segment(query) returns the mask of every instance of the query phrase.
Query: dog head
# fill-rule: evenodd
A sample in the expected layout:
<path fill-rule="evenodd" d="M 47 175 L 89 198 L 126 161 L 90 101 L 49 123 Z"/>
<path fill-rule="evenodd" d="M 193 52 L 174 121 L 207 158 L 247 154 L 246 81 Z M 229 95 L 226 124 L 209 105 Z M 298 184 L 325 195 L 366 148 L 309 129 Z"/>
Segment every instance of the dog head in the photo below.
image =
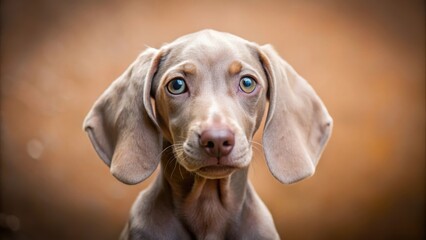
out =
<path fill-rule="evenodd" d="M 291 183 L 312 175 L 330 135 L 332 127 L 332 120 L 323 104 L 310 85 L 293 70 L 269 45 L 261 46 L 230 34 L 206 30 L 182 37 L 158 49 L 147 48 L 137 59 L 102 95 L 95 103 L 85 120 L 84 126 L 99 156 L 111 169 L 112 174 L 125 183 L 134 184 L 146 179 L 157 167 L 163 147 L 163 140 L 171 144 L 176 159 L 186 170 L 206 178 L 219 178 L 226 177 L 234 171 L 248 166 L 252 157 L 253 135 L 259 127 L 269 99 L 269 108 L 263 135 L 263 148 L 269 169 L 278 180 L 284 183 Z"/>

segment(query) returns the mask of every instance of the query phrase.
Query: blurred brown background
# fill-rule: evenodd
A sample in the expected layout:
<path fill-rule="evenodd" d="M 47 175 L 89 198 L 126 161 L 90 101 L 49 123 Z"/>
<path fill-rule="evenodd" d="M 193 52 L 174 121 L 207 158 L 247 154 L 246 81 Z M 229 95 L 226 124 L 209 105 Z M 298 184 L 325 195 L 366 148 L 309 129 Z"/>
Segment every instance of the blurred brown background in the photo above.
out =
<path fill-rule="evenodd" d="M 140 190 L 144 189 L 153 178 L 136 186 L 127 186 L 116 180 L 96 154 L 81 127 L 83 119 L 93 102 L 105 89 L 136 57 L 147 46 L 158 47 L 184 34 L 206 28 L 230 32 L 260 44 L 271 43 L 284 58 L 313 85 L 327 106 L 335 121 L 333 135 L 313 177 L 293 185 L 282 185 L 271 176 L 260 154 L 253 161 L 250 178 L 272 213 L 283 239 L 424 239 L 425 197 L 425 1 L 308 1 L 278 1 L 260 0 L 242 1 L 65 1 L 43 0 L 36 1 L 8 0 L 1 2 L 1 207 L 0 222 L 2 239 L 116 239 L 126 220 L 131 205 Z"/>

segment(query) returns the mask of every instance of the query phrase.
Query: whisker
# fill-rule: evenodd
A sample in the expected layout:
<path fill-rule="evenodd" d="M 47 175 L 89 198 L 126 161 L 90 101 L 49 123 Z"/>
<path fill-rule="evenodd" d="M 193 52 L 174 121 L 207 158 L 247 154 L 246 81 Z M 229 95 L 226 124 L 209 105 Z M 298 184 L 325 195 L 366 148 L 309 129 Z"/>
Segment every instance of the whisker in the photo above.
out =
<path fill-rule="evenodd" d="M 185 156 L 184 145 L 183 142 L 179 143 L 171 144 L 161 151 L 157 158 L 161 158 L 162 155 L 170 154 L 168 159 L 164 159 L 165 161 L 164 171 L 168 172 L 167 171 L 167 169 L 173 164 L 173 168 L 170 174 L 171 178 L 173 176 L 177 168 L 179 169 L 179 173 L 182 179 L 184 179 L 184 175 L 181 167 L 182 167 L 178 160 L 179 158 L 181 162 L 183 160 L 185 161 L 187 158 L 186 154 Z"/>
<path fill-rule="evenodd" d="M 257 157 L 254 157 L 260 155 L 263 160 L 265 160 L 264 152 L 264 148 L 262 144 L 256 141 L 253 140 L 249 142 L 252 143 L 252 148 L 253 148 L 255 155 L 254 153 L 252 159 L 253 165 L 252 163 L 253 174 L 255 177 L 256 173 L 256 166 L 259 162 Z"/>
<path fill-rule="evenodd" d="M 254 144 L 252 144 L 252 149 L 254 150 L 253 152 L 258 155 L 260 155 L 264 157 L 264 150 L 263 145 L 257 142 L 253 141 L 250 142 Z"/>
<path fill-rule="evenodd" d="M 252 146 L 257 149 L 257 147 L 261 147 L 260 148 L 263 152 L 263 148 L 264 149 L 262 144 L 256 141 L 253 140 L 249 142 L 253 144 Z"/>
<path fill-rule="evenodd" d="M 174 155 L 173 155 L 168 158 L 170 159 L 167 159 L 167 162 L 165 167 L 165 171 L 167 171 L 167 169 L 172 162 L 173 164 L 174 157 L 175 159 Z"/>
<path fill-rule="evenodd" d="M 181 169 L 181 165 L 179 163 L 179 167 L 178 165 L 179 170 L 182 180 L 184 179 Z"/>
<path fill-rule="evenodd" d="M 170 154 L 169 152 L 170 155 L 166 162 L 167 162 L 165 168 L 166 171 L 167 169 L 167 168 L 175 157 L 174 151 L 173 147 L 175 146 L 173 145 L 171 145 L 169 146 L 162 151 L 162 153 L 166 153 L 166 151 L 170 151 L 171 150 Z"/>
<path fill-rule="evenodd" d="M 171 173 L 171 177 L 172 177 L 176 168 L 176 165 L 178 165 L 177 161 L 174 161 L 174 167 Z"/>
<path fill-rule="evenodd" d="M 160 159 L 161 161 L 161 156 L 167 152 L 165 151 L 170 151 L 168 150 L 172 149 L 173 145 L 171 145 L 165 148 L 156 156 L 156 160 Z"/>
<path fill-rule="evenodd" d="M 181 149 L 181 144 L 172 144 L 164 149 L 162 152 L 162 154 L 166 153 L 166 151 L 168 151 L 172 150 L 172 152 L 170 152 L 170 156 L 166 161 L 165 171 L 167 171 L 168 166 L 174 163 L 174 166 L 172 171 L 170 175 L 172 177 L 176 168 L 177 163 L 177 159 L 176 159 L 180 153 L 182 148 Z"/>

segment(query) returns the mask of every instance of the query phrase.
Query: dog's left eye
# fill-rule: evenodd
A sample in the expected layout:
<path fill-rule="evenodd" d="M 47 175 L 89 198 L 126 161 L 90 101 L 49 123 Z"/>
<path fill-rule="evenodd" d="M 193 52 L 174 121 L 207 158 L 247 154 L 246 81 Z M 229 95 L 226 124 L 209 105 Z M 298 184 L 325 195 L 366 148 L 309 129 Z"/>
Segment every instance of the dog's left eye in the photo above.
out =
<path fill-rule="evenodd" d="M 239 84 L 242 91 L 244 91 L 246 93 L 250 93 L 254 91 L 256 87 L 256 82 L 253 78 L 246 76 L 241 79 Z"/>
<path fill-rule="evenodd" d="M 181 78 L 176 78 L 172 80 L 167 84 L 167 88 L 170 93 L 176 95 L 184 93 L 187 89 L 185 81 Z"/>

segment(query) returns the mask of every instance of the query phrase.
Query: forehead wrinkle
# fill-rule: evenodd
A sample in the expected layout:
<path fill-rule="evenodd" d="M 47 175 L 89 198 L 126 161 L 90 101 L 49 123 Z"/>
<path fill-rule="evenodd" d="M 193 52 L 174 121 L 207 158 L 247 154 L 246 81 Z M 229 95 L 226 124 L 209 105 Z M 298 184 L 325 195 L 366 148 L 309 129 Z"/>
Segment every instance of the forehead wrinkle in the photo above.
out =
<path fill-rule="evenodd" d="M 186 62 L 180 63 L 170 68 L 162 75 L 167 77 L 168 76 L 175 73 L 181 73 L 185 75 L 195 75 L 197 72 L 197 68 L 195 64 L 187 61 Z"/>
<path fill-rule="evenodd" d="M 191 39 L 191 41 L 186 43 L 185 46 L 182 46 L 179 53 L 183 58 L 196 60 L 198 62 L 203 65 L 209 65 L 211 66 L 220 62 L 223 62 L 223 60 L 228 59 L 231 55 L 235 54 L 235 48 L 236 44 L 228 39 L 211 37 L 207 34 L 205 35 L 200 35 Z"/>

